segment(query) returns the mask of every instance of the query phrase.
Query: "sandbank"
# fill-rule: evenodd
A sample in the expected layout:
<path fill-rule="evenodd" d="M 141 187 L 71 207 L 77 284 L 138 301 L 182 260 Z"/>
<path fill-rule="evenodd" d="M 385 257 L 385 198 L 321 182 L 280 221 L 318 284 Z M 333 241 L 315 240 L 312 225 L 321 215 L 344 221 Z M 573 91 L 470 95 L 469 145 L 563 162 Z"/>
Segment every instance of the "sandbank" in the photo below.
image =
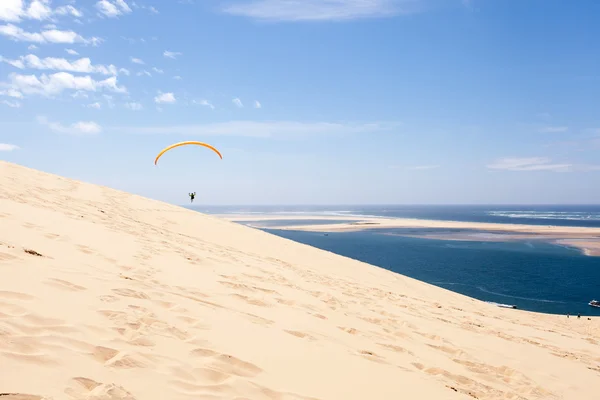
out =
<path fill-rule="evenodd" d="M 335 400 L 394 399 L 447 400 L 534 399 L 593 400 L 600 391 L 600 319 L 538 314 L 502 308 L 354 260 L 307 246 L 234 222 L 105 187 L 85 183 L 0 161 L 0 393 L 2 400 L 83 400 L 310 399 Z"/>
<path fill-rule="evenodd" d="M 495 240 L 543 240 L 572 247 L 578 248 L 585 254 L 591 256 L 600 256 L 600 228 L 565 226 L 535 225 L 493 223 L 401 218 L 357 217 L 347 216 L 297 215 L 241 215 L 224 214 L 220 217 L 230 220 L 249 223 L 250 226 L 261 227 L 260 221 L 294 220 L 316 220 L 330 221 L 332 223 L 285 225 L 268 226 L 275 229 L 321 232 L 347 232 L 371 229 L 413 228 L 418 229 L 425 228 L 454 229 L 489 232 L 500 232 L 505 234 Z M 403 235 L 426 238 L 450 240 L 494 240 L 482 238 L 469 238 L 465 233 L 447 232 L 448 233 Z M 344 222 L 349 220 L 355 220 L 352 222 Z"/>

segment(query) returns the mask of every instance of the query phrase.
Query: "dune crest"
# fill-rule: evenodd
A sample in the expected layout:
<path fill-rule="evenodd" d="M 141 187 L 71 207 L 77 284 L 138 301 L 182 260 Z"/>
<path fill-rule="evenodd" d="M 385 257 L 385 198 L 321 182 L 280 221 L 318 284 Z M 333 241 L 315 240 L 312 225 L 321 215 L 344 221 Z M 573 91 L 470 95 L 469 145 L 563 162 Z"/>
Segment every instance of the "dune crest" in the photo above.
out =
<path fill-rule="evenodd" d="M 570 318 L 503 309 L 360 262 L 277 237 L 246 226 L 116 190 L 77 181 L 0 161 L 0 400 L 69 400 L 306 399 L 596 399 L 600 390 L 600 324 L 597 318 Z"/>

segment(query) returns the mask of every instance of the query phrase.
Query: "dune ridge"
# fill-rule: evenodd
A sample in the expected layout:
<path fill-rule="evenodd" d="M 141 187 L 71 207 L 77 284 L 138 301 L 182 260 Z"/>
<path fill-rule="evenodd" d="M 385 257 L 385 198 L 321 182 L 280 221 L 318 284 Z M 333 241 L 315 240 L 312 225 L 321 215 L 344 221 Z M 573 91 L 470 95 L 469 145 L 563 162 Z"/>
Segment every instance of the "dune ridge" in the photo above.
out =
<path fill-rule="evenodd" d="M 600 391 L 600 324 L 598 318 L 569 318 L 499 308 L 383 269 L 307 246 L 229 221 L 113 189 L 85 183 L 0 161 L 0 396 L 1 400 L 83 399 L 92 400 L 283 399 L 595 399 Z"/>

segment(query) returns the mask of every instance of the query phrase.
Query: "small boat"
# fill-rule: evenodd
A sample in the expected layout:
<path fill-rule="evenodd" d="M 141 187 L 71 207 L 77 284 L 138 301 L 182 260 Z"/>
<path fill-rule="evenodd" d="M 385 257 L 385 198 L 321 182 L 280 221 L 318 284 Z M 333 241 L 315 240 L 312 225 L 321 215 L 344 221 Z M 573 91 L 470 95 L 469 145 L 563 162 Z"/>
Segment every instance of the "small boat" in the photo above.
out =
<path fill-rule="evenodd" d="M 600 301 L 595 300 L 591 300 L 588 304 L 591 306 L 595 307 L 599 307 L 600 309 Z"/>
<path fill-rule="evenodd" d="M 488 302 L 488 303 L 499 307 L 506 308 L 517 309 L 517 306 L 515 305 L 504 304 L 492 302 Z"/>

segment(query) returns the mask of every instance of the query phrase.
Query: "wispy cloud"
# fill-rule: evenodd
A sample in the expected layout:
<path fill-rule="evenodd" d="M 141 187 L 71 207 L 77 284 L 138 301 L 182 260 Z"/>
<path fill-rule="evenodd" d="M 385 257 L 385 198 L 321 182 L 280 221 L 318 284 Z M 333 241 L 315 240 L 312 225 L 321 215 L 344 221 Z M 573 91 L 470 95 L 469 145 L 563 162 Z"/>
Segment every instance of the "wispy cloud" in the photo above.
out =
<path fill-rule="evenodd" d="M 77 50 L 72 49 L 65 49 L 65 50 L 69 55 L 73 55 L 75 56 L 80 54 L 76 51 Z"/>
<path fill-rule="evenodd" d="M 411 170 L 427 170 L 436 169 L 440 167 L 439 165 L 419 165 L 415 166 L 409 166 L 408 169 Z"/>
<path fill-rule="evenodd" d="M 254 103 L 254 108 L 258 108 L 257 109 L 263 108 L 262 107 L 261 103 L 257 100 L 255 100 Z"/>
<path fill-rule="evenodd" d="M 152 70 L 157 73 L 162 74 L 164 73 L 164 70 L 154 67 L 153 66 Z"/>
<path fill-rule="evenodd" d="M 0 61 L 11 65 L 16 68 L 22 69 L 55 70 L 83 73 L 96 73 L 106 75 L 117 75 L 119 71 L 114 65 L 92 65 L 90 58 L 83 58 L 73 61 L 69 61 L 63 58 L 47 57 L 42 59 L 32 54 L 19 57 L 19 59 L 7 59 L 0 56 Z"/>
<path fill-rule="evenodd" d="M 223 8 L 225 13 L 247 17 L 260 20 L 283 21 L 319 21 L 336 20 L 340 21 L 364 18 L 383 17 L 410 13 L 420 10 L 421 2 L 413 0 L 293 0 L 254 0 L 242 2 L 238 0 L 234 3 Z"/>
<path fill-rule="evenodd" d="M 145 75 L 149 77 L 153 76 L 152 75 L 149 71 L 145 70 L 142 70 L 140 71 L 135 75 L 140 76 L 141 76 Z"/>
<path fill-rule="evenodd" d="M 0 103 L 9 107 L 14 108 L 19 108 L 21 107 L 21 103 L 19 101 L 9 100 L 2 100 Z"/>
<path fill-rule="evenodd" d="M 125 103 L 125 107 L 131 110 L 136 111 L 142 110 L 143 108 L 142 104 L 135 102 L 128 102 L 130 103 Z"/>
<path fill-rule="evenodd" d="M 28 32 L 17 26 L 12 24 L 7 24 L 5 25 L 0 25 L 0 34 L 9 38 L 15 41 L 32 42 L 43 44 L 44 43 L 58 43 L 67 44 L 80 43 L 96 45 L 100 44 L 103 40 L 97 37 L 85 38 L 73 31 L 67 30 L 47 29 L 40 32 Z"/>
<path fill-rule="evenodd" d="M 573 164 L 567 163 L 552 163 L 549 158 L 541 157 L 531 157 L 521 158 L 510 157 L 497 160 L 491 164 L 487 164 L 487 168 L 492 169 L 515 171 L 546 171 L 567 172 L 573 168 Z"/>
<path fill-rule="evenodd" d="M 13 73 L 9 75 L 9 82 L 0 84 L 9 87 L 9 90 L 17 91 L 24 94 L 35 94 L 47 96 L 57 95 L 66 90 L 85 91 L 90 91 L 107 90 L 118 93 L 127 93 L 126 88 L 117 84 L 117 79 L 115 76 L 99 81 L 95 80 L 88 75 L 84 76 L 75 76 L 67 72 L 60 72 L 49 75 L 43 74 L 39 77 L 35 75 L 23 75 Z"/>
<path fill-rule="evenodd" d="M 112 2 L 108 0 L 100 0 L 95 4 L 96 8 L 101 14 L 110 18 L 114 18 L 127 13 L 131 13 L 132 11 L 128 4 L 123 0 L 113 0 Z"/>
<path fill-rule="evenodd" d="M 235 99 L 232 99 L 233 104 L 240 108 L 244 107 L 243 106 L 243 105 L 242 101 L 238 98 L 233 98 Z"/>
<path fill-rule="evenodd" d="M 13 89 L 9 89 L 7 90 L 0 90 L 0 96 L 5 96 L 14 98 L 18 98 L 20 99 L 24 97 L 22 93 L 17 90 Z"/>
<path fill-rule="evenodd" d="M 138 58 L 132 57 L 130 57 L 130 61 L 133 63 L 143 65 L 146 63 L 144 61 Z"/>
<path fill-rule="evenodd" d="M 538 131 L 542 133 L 561 133 L 566 132 L 570 129 L 566 126 L 547 126 L 540 128 Z"/>
<path fill-rule="evenodd" d="M 197 104 L 208 107 L 212 109 L 215 109 L 214 105 L 207 100 L 203 99 L 202 100 L 198 100 L 198 101 L 195 100 L 191 101 L 195 104 Z"/>
<path fill-rule="evenodd" d="M 3 151 L 7 152 L 16 150 L 20 149 L 20 147 L 16 145 L 12 144 L 0 143 L 0 151 Z"/>
<path fill-rule="evenodd" d="M 58 122 L 54 122 L 50 121 L 47 117 L 43 116 L 38 116 L 37 121 L 42 125 L 46 126 L 50 129 L 55 132 L 68 134 L 75 135 L 91 135 L 100 133 L 102 130 L 101 126 L 94 122 L 90 121 L 82 121 L 76 122 L 70 125 L 71 126 L 66 126 Z"/>
<path fill-rule="evenodd" d="M 158 95 L 154 98 L 155 102 L 159 104 L 164 103 L 175 103 L 176 99 L 173 93 L 169 92 L 167 93 L 162 93 Z"/>
<path fill-rule="evenodd" d="M 167 58 L 175 59 L 182 54 L 181 52 L 165 51 L 164 50 L 163 56 Z"/>
<path fill-rule="evenodd" d="M 97 109 L 101 109 L 102 106 L 101 105 L 99 102 L 95 102 L 95 103 L 88 104 L 87 107 L 90 108 Z"/>
<path fill-rule="evenodd" d="M 260 122 L 255 121 L 230 121 L 221 123 L 186 125 L 154 126 L 141 126 L 113 127 L 107 129 L 136 134 L 169 134 L 189 136 L 214 135 L 231 136 L 240 136 L 266 138 L 288 138 L 312 136 L 318 136 L 326 134 L 333 135 L 344 135 L 362 133 L 370 133 L 393 130 L 398 127 L 399 123 L 393 122 L 351 123 L 313 122 L 279 121 Z"/>

